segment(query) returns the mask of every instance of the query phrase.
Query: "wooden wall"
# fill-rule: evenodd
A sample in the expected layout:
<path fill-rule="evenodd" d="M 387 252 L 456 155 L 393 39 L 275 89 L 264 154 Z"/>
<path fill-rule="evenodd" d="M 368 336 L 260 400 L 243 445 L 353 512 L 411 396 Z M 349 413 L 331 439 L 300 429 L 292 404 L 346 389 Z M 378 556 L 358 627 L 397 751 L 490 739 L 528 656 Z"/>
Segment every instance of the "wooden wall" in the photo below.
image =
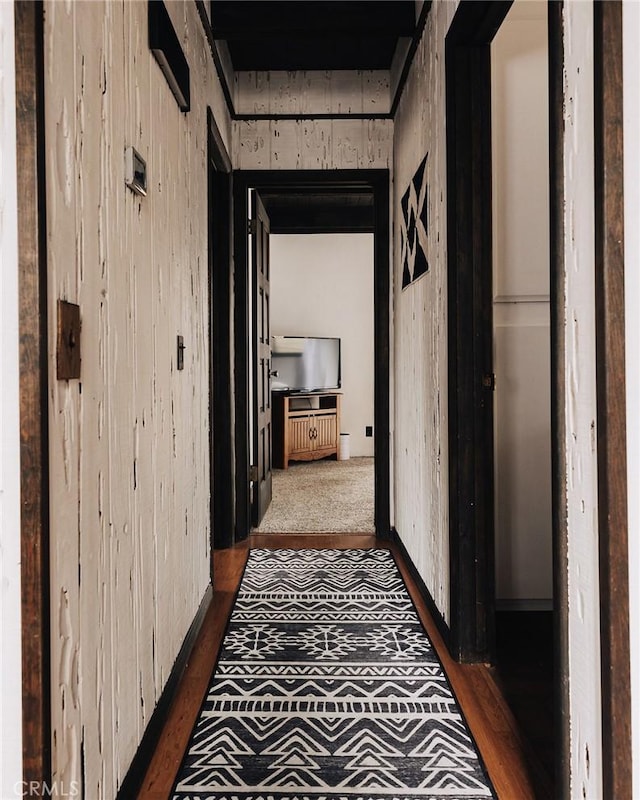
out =
<path fill-rule="evenodd" d="M 445 620 L 449 620 L 448 473 L 447 442 L 447 270 L 445 108 L 445 74 L 444 41 L 457 3 L 439 2 L 433 4 L 395 119 L 394 152 L 394 266 L 393 270 L 394 304 L 393 325 L 395 338 L 394 480 L 395 527 Z M 400 260 L 400 201 L 423 158 L 427 153 L 428 201 L 429 272 L 403 291 L 401 287 L 402 267 Z"/>
<path fill-rule="evenodd" d="M 231 129 L 196 6 L 191 2 L 167 3 L 191 70 L 191 111 L 183 115 L 147 43 L 147 4 L 107 2 L 50 2 L 45 5 L 45 41 L 50 370 L 52 713 L 54 781 L 83 783 L 83 797 L 113 799 L 133 757 L 209 581 L 209 420 L 207 216 L 207 104 L 211 105 L 228 147 Z M 56 305 L 58 298 L 79 304 L 82 318 L 82 379 L 58 382 L 55 369 Z M 124 186 L 124 149 L 133 144 L 148 162 L 148 197 L 140 198 Z M 182 334 L 187 347 L 184 371 L 176 371 L 176 334 Z"/>
<path fill-rule="evenodd" d="M 568 571 L 569 698 L 571 722 L 571 797 L 602 797 L 601 705 L 600 700 L 600 639 L 597 501 L 595 326 L 594 177 L 593 142 L 594 114 L 593 55 L 593 8 L 588 3 L 566 3 L 564 15 L 564 64 L 565 78 L 564 111 L 565 130 L 564 151 L 565 235 L 563 301 L 565 313 L 564 340 L 560 342 L 565 362 L 565 397 L 562 446 L 566 454 L 565 488 Z"/>
<path fill-rule="evenodd" d="M 245 170 L 268 169 L 391 169 L 393 126 L 392 120 L 352 119 L 324 119 L 282 120 L 269 119 L 248 121 L 238 120 L 233 123 L 233 168 Z"/>
<path fill-rule="evenodd" d="M 284 71 L 245 71 L 236 73 L 234 85 L 234 108 L 239 115 L 271 115 L 294 114 L 298 115 L 321 114 L 384 114 L 390 111 L 389 73 L 385 70 L 344 70 L 308 71 L 301 70 L 292 72 Z"/>

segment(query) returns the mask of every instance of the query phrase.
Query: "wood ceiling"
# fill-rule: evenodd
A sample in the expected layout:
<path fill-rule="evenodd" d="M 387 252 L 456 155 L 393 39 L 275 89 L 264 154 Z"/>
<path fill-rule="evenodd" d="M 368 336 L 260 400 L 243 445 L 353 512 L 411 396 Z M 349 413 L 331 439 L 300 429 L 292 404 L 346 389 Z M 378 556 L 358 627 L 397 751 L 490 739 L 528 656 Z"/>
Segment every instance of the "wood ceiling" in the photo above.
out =
<path fill-rule="evenodd" d="M 356 70 L 389 69 L 399 38 L 412 36 L 416 27 L 415 2 L 404 0 L 278 0 L 211 0 L 211 19 L 214 39 L 226 41 L 234 68 L 238 71 L 253 70 Z"/>

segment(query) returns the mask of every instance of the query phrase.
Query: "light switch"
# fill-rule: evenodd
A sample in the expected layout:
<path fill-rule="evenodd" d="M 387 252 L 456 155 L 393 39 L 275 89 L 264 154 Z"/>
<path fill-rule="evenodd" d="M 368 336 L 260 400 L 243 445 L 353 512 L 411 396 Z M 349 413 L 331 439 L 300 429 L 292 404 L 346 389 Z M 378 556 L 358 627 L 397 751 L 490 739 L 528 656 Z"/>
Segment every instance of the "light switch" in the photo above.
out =
<path fill-rule="evenodd" d="M 184 337 L 181 335 L 177 335 L 177 370 L 184 370 L 184 350 L 187 348 L 184 344 Z"/>

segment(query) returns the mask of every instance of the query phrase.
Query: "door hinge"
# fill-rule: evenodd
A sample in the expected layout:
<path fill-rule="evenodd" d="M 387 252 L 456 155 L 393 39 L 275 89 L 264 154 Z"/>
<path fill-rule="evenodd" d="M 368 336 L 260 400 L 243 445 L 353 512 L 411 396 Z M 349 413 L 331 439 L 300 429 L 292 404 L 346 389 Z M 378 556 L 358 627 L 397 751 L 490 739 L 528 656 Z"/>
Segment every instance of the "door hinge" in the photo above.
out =
<path fill-rule="evenodd" d="M 250 235 L 255 235 L 257 232 L 257 220 L 255 219 L 248 219 L 248 224 L 247 228 L 249 236 Z"/>
<path fill-rule="evenodd" d="M 482 382 L 483 388 L 489 389 L 495 392 L 496 384 L 496 377 L 494 373 L 485 373 L 482 378 Z"/>
<path fill-rule="evenodd" d="M 258 470 L 258 466 L 256 465 L 251 465 L 249 468 L 249 480 L 255 482 L 259 481 L 258 480 L 259 475 Z"/>

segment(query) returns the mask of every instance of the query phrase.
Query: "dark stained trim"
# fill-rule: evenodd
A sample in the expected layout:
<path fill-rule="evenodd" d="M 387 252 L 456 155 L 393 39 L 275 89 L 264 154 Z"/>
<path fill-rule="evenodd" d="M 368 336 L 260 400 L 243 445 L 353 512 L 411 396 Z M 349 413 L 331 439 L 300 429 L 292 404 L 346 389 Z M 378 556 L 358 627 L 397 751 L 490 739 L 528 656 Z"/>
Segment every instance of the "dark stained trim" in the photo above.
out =
<path fill-rule="evenodd" d="M 632 800 L 631 695 L 629 643 L 629 600 L 625 372 L 623 134 L 622 3 L 618 0 L 594 3 L 595 170 L 596 276 L 596 346 L 599 534 L 603 776 L 603 795 L 621 800 Z"/>
<path fill-rule="evenodd" d="M 249 476 L 250 467 L 249 458 L 250 427 L 249 404 L 249 371 L 250 367 L 248 350 L 250 309 L 249 288 L 250 290 L 248 248 L 249 186 L 243 178 L 241 173 L 236 170 L 233 174 L 233 244 L 234 280 L 234 361 L 235 417 L 234 432 L 235 440 L 235 513 L 234 542 L 243 541 L 249 535 L 251 524 L 251 514 Z"/>
<path fill-rule="evenodd" d="M 236 516 L 235 541 L 245 539 L 250 530 L 249 454 L 249 428 L 248 379 L 250 366 L 248 356 L 249 326 L 249 290 L 247 240 L 248 199 L 249 189 L 284 192 L 302 189 L 308 191 L 317 186 L 319 193 L 333 187 L 345 192 L 350 188 L 361 192 L 363 188 L 372 190 L 374 197 L 375 228 L 374 237 L 374 329 L 375 353 L 374 401 L 375 467 L 375 523 L 377 536 L 388 538 L 390 533 L 389 414 L 389 291 L 389 252 L 390 238 L 389 215 L 389 174 L 387 170 L 310 170 L 234 171 L 235 359 L 236 402 L 235 408 L 236 456 Z"/>
<path fill-rule="evenodd" d="M 235 511 L 234 487 L 233 388 L 232 372 L 233 266 L 231 254 L 232 228 L 232 198 L 231 163 L 210 108 L 208 108 L 208 226 L 209 292 L 210 374 L 211 550 L 228 546 L 232 543 Z"/>
<path fill-rule="evenodd" d="M 187 113 L 190 109 L 190 70 L 180 42 L 174 28 L 170 17 L 163 0 L 148 0 L 148 41 L 149 47 L 163 73 L 181 111 Z"/>
<path fill-rule="evenodd" d="M 216 71 L 222 90 L 229 115 L 231 119 L 235 119 L 235 112 L 231 93 L 215 42 L 211 26 L 207 12 L 205 0 L 195 0 L 196 5 L 210 49 Z"/>
<path fill-rule="evenodd" d="M 49 526 L 47 290 L 45 184 L 43 2 L 15 3 L 16 84 L 18 209 L 20 372 L 21 540 L 23 735 L 23 779 L 28 783 L 35 780 L 39 786 L 51 781 L 50 627 L 49 586 Z"/>
<path fill-rule="evenodd" d="M 170 709 L 189 659 L 213 597 L 213 589 L 211 583 L 207 588 L 177 656 L 164 688 L 143 735 L 135 755 L 116 796 L 116 800 L 130 800 L 138 795 L 166 723 Z"/>
<path fill-rule="evenodd" d="M 276 113 L 268 114 L 250 114 L 234 113 L 233 119 L 240 121 L 252 121 L 267 120 L 280 121 L 289 120 L 298 121 L 321 120 L 379 120 L 392 119 L 393 115 L 389 112 L 373 114 L 359 113 L 339 113 L 298 114 L 280 114 Z"/>
<path fill-rule="evenodd" d="M 485 387 L 483 378 L 493 374 L 492 278 L 491 155 L 491 80 L 490 43 L 511 6 L 511 2 L 471 2 L 463 0 L 454 17 L 446 41 L 446 91 L 448 270 L 450 555 L 451 573 L 451 640 L 454 657 L 462 661 L 489 661 L 493 657 L 495 614 L 493 473 L 493 386 Z"/>
<path fill-rule="evenodd" d="M 425 0 L 422 7 L 416 26 L 405 60 L 400 78 L 392 99 L 389 116 L 393 119 L 397 111 L 415 56 L 417 50 L 425 28 L 427 19 L 430 12 L 432 3 L 431 0 Z"/>
<path fill-rule="evenodd" d="M 555 776 L 558 797 L 569 797 L 571 793 L 570 776 L 570 756 L 569 631 L 568 551 L 566 422 L 565 413 L 567 402 L 565 330 L 566 326 L 565 265 L 564 252 L 565 248 L 564 133 L 564 3 L 560 0 L 548 0 L 549 78 L 550 232 L 550 286 L 551 384 L 552 494 L 553 557 L 555 714 L 554 724 L 556 757 Z"/>
<path fill-rule="evenodd" d="M 211 148 L 209 152 L 217 171 L 224 173 L 230 173 L 232 170 L 232 163 L 222 136 L 215 119 L 212 109 L 208 106 L 207 113 L 208 135 L 210 139 Z"/>
<path fill-rule="evenodd" d="M 284 225 L 272 225 L 271 233 L 276 234 L 306 234 L 310 235 L 321 234 L 330 234 L 341 233 L 346 234 L 355 233 L 357 234 L 374 232 L 373 225 L 366 222 L 361 225 L 358 225 L 348 220 L 340 219 L 337 213 L 329 220 L 325 220 L 320 224 L 312 221 L 306 222 L 308 215 L 300 215 L 302 218 L 298 223 L 290 218 L 288 223 Z"/>
<path fill-rule="evenodd" d="M 374 379 L 374 442 L 375 464 L 374 520 L 376 535 L 386 539 L 390 534 L 390 453 L 389 444 L 390 422 L 390 232 L 389 206 L 390 184 L 388 171 L 384 170 L 371 182 L 374 189 Z"/>

